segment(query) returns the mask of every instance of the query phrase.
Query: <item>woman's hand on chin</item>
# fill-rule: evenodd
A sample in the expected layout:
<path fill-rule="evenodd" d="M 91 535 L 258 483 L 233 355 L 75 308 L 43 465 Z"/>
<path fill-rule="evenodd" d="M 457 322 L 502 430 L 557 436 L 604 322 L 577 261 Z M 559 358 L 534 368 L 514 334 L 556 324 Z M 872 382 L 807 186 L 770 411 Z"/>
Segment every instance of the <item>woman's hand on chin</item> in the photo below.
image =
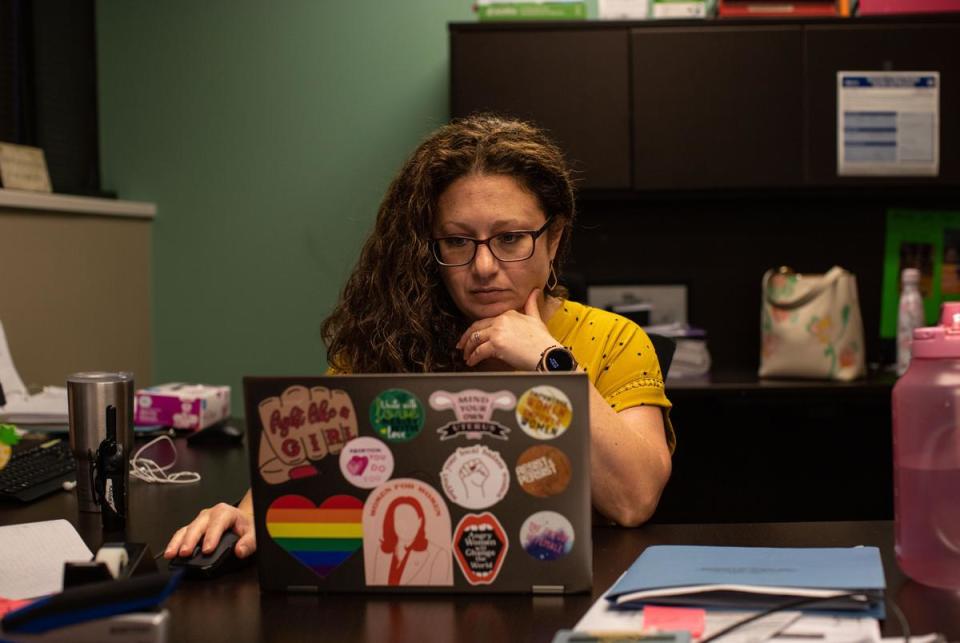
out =
<path fill-rule="evenodd" d="M 525 371 L 534 371 L 544 350 L 557 344 L 556 340 L 551 336 L 541 317 L 539 302 L 541 295 L 540 289 L 534 289 L 527 298 L 522 312 L 511 310 L 494 317 L 476 321 L 466 330 L 457 343 L 457 348 L 462 350 L 465 362 L 470 368 L 489 360 L 497 360 L 516 370 Z"/>

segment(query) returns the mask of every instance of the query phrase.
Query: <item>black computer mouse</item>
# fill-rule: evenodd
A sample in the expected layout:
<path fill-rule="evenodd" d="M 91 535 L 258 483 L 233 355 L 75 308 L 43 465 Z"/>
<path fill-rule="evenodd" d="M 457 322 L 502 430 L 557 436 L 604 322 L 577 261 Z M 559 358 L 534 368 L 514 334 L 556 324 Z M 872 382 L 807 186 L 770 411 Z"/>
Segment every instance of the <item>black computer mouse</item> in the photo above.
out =
<path fill-rule="evenodd" d="M 203 554 L 201 550 L 201 543 L 196 546 L 192 555 L 187 557 L 178 557 L 171 560 L 169 566 L 171 570 L 182 569 L 187 579 L 211 579 L 236 570 L 248 564 L 248 559 L 239 559 L 236 555 L 234 548 L 239 539 L 238 535 L 231 531 L 224 533 L 214 551 L 209 554 Z"/>
<path fill-rule="evenodd" d="M 187 438 L 188 445 L 193 446 L 203 445 L 232 444 L 238 444 L 242 441 L 244 434 L 242 430 L 233 424 L 228 422 L 221 422 L 190 434 Z"/>

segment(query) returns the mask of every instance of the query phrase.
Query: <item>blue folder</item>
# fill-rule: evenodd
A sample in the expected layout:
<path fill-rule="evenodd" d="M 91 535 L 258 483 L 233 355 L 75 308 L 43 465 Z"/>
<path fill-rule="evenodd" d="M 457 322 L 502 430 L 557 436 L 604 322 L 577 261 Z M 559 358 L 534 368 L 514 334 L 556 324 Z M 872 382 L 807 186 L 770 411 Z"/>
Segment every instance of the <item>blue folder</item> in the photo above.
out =
<path fill-rule="evenodd" d="M 685 546 L 649 546 L 606 595 L 612 606 L 633 609 L 647 603 L 725 609 L 771 609 L 804 599 L 803 590 L 832 590 L 860 595 L 825 599 L 790 608 L 802 611 L 883 618 L 885 580 L 879 550 L 875 547 L 829 548 L 784 548 Z M 737 589 L 729 586 L 747 586 L 751 591 Z M 648 595 L 636 597 L 641 591 Z"/>

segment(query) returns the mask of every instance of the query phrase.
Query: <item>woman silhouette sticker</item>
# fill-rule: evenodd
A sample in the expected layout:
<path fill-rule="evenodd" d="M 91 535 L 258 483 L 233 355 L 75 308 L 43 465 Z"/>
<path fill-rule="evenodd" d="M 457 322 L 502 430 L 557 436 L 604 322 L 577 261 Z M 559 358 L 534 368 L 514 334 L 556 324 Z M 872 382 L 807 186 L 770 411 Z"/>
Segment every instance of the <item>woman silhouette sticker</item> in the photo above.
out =
<path fill-rule="evenodd" d="M 451 522 L 446 506 L 439 494 L 424 482 L 413 479 L 396 479 L 383 484 L 372 492 L 364 507 L 363 521 L 365 577 L 368 586 L 451 586 L 453 582 L 451 550 Z"/>

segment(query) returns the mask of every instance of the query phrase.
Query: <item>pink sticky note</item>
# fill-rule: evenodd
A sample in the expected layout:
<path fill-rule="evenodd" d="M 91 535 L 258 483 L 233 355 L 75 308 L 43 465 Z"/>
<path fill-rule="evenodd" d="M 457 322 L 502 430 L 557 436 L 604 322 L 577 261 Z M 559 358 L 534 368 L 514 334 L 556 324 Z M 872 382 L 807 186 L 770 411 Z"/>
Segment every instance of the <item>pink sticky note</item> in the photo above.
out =
<path fill-rule="evenodd" d="M 649 605 L 643 607 L 643 630 L 672 631 L 688 631 L 693 638 L 698 638 L 703 634 L 705 627 L 705 619 L 706 613 L 704 609 L 693 608 L 666 607 Z"/>

